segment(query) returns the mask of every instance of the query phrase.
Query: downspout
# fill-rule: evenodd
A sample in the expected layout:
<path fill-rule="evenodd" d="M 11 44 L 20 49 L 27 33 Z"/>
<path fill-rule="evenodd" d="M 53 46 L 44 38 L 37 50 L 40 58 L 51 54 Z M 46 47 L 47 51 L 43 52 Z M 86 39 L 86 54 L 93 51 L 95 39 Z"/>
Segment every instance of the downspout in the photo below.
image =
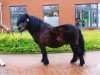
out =
<path fill-rule="evenodd" d="M 0 11 L 1 15 L 0 13 L 1 20 L 1 24 L 2 22 L 2 3 L 0 3 Z M 3 34 L 3 30 L 2 28 L 2 32 Z"/>

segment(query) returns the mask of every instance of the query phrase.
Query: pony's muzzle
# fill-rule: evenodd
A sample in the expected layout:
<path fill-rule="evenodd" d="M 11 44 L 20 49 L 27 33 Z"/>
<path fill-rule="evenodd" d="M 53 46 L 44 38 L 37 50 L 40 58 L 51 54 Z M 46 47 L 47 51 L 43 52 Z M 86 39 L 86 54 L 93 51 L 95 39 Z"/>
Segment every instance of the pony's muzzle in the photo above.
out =
<path fill-rule="evenodd" d="M 20 32 L 22 32 L 24 28 L 21 28 L 21 26 L 18 26 L 19 33 Z"/>

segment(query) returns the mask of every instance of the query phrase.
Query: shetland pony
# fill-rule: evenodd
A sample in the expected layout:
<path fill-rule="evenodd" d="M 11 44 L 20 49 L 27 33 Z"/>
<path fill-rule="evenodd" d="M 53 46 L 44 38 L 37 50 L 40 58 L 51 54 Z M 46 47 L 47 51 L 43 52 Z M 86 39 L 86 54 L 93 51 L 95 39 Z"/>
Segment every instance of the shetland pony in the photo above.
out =
<path fill-rule="evenodd" d="M 69 44 L 73 52 L 73 57 L 71 61 L 69 62 L 72 63 L 73 63 L 77 61 L 78 58 L 80 60 L 80 64 L 78 65 L 83 66 L 85 62 L 83 57 L 85 52 L 84 43 L 83 34 L 82 36 L 81 30 L 77 27 L 73 25 L 69 24 L 67 24 L 61 25 L 57 27 L 53 27 L 47 23 L 40 19 L 34 16 L 32 16 L 27 14 L 23 14 L 21 15 L 20 15 L 17 21 L 18 30 L 21 32 L 25 31 L 23 30 L 28 30 L 28 31 L 31 35 L 40 48 L 41 50 L 42 55 L 42 59 L 41 61 L 45 64 L 43 65 L 48 65 L 49 63 L 49 62 L 46 50 L 46 46 L 53 48 L 56 48 L 61 46 L 65 44 Z"/>

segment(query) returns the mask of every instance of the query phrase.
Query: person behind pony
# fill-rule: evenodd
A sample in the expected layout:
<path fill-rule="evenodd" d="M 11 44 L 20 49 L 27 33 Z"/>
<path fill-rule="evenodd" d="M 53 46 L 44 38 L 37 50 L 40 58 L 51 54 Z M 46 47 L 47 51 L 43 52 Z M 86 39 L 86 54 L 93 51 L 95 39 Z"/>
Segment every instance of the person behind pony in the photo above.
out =
<path fill-rule="evenodd" d="M 4 25 L 3 24 L 0 20 L 0 28 L 1 28 L 8 32 L 8 33 L 12 32 L 10 31 L 12 30 Z M 5 64 L 1 58 L 0 59 L 0 66 L 5 66 Z"/>
<path fill-rule="evenodd" d="M 5 30 L 10 33 L 11 31 L 12 30 L 4 25 L 3 24 L 0 20 L 0 28 L 1 28 Z"/>

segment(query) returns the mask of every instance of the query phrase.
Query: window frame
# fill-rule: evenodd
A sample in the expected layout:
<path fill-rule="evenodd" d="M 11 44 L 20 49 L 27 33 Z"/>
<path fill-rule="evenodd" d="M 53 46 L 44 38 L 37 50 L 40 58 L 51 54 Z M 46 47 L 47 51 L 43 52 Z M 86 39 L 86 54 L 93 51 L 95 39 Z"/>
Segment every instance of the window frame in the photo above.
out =
<path fill-rule="evenodd" d="M 27 6 L 25 5 L 20 5 L 18 6 L 9 6 L 10 14 L 10 20 L 11 26 L 11 30 L 14 31 L 13 27 L 12 18 L 12 13 L 14 13 L 11 11 L 11 7 L 16 7 L 16 8 L 20 7 L 24 7 L 26 9 L 23 11 L 26 11 L 22 13 L 26 13 L 27 11 Z M 17 11 L 17 12 L 15 10 L 14 12 L 16 12 L 16 13 L 15 14 L 17 13 L 19 15 L 21 14 L 20 11 Z M 16 32 L 18 32 L 17 28 L 15 31 Z"/>
<path fill-rule="evenodd" d="M 43 21 L 45 16 L 44 13 L 44 6 L 58 6 L 58 21 L 60 26 L 60 19 L 59 14 L 60 16 L 59 11 L 59 4 L 45 4 L 42 6 L 43 14 Z"/>
<path fill-rule="evenodd" d="M 44 6 L 56 6 L 57 5 L 58 7 L 58 18 L 59 16 L 59 4 L 46 4 L 47 5 L 43 5 L 43 18 L 45 16 L 44 13 Z"/>

